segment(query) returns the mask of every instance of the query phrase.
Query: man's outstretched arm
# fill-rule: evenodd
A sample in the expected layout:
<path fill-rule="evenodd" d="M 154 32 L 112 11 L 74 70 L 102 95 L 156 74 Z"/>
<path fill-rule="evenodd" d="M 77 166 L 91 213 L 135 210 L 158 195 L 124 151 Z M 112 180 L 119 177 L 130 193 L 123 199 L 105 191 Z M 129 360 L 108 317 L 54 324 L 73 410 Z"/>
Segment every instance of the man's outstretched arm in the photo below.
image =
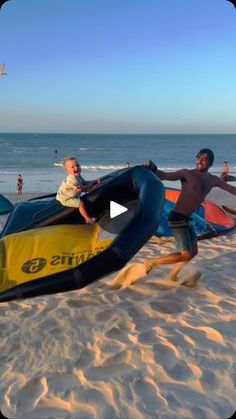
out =
<path fill-rule="evenodd" d="M 177 171 L 171 172 L 166 172 L 159 170 L 155 164 L 150 160 L 148 160 L 144 162 L 144 166 L 148 168 L 150 170 L 155 174 L 157 175 L 159 179 L 164 180 L 175 181 L 180 180 L 184 181 L 185 179 L 185 173 L 186 169 L 181 169 Z"/>
<path fill-rule="evenodd" d="M 215 186 L 219 187 L 219 188 L 228 192 L 236 196 L 236 187 L 232 185 L 229 184 L 222 179 L 216 176 L 217 180 L 216 179 L 216 184 Z"/>

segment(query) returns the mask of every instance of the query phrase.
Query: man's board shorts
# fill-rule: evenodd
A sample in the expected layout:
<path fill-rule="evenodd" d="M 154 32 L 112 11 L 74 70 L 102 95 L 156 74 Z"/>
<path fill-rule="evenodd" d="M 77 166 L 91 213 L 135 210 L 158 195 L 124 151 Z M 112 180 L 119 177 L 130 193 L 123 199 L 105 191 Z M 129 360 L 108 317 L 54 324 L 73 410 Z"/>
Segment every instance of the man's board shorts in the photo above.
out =
<path fill-rule="evenodd" d="M 190 217 L 188 217 L 180 213 L 174 212 L 176 211 L 171 211 L 168 218 L 168 225 L 172 232 L 176 242 L 176 249 L 179 253 L 180 252 L 184 250 L 191 251 L 193 247 L 193 242 L 194 244 L 197 240 L 196 234 L 191 221 Z"/>

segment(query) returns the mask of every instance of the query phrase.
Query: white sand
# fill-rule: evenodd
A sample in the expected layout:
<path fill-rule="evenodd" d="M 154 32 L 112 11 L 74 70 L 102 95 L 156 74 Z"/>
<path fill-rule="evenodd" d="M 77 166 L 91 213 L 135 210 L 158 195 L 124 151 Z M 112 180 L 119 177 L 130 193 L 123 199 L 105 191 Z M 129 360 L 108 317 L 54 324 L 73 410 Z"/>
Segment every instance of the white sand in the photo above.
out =
<path fill-rule="evenodd" d="M 199 253 L 178 283 L 169 283 L 163 279 L 171 267 L 167 266 L 156 268 L 146 277 L 141 264 L 145 258 L 167 253 L 175 248 L 171 241 L 159 245 L 149 241 L 130 263 L 138 263 L 134 272 L 122 281 L 120 277 L 109 276 L 79 291 L 0 304 L 0 405 L 3 413 L 10 418 L 103 419 L 119 418 L 126 419 L 169 419 L 186 418 L 203 419 L 229 418 L 236 408 L 236 277 L 235 273 L 236 229 L 226 235 L 199 242 Z M 197 270 L 203 274 L 193 289 L 179 284 L 191 275 Z M 218 203 L 221 199 L 227 205 L 236 207 L 235 198 L 221 193 L 210 195 Z"/>

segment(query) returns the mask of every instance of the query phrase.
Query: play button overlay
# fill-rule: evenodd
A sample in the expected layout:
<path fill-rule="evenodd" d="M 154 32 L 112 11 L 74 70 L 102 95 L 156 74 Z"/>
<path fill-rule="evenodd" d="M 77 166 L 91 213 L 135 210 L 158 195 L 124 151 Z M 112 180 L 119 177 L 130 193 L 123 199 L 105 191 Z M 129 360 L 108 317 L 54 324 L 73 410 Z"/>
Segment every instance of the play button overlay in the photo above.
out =
<path fill-rule="evenodd" d="M 139 206 L 139 202 L 135 199 L 124 203 L 124 205 L 115 201 L 110 201 L 107 209 L 99 220 L 99 224 L 101 228 L 105 231 L 116 235 L 120 233 L 129 223 L 133 217 Z"/>
<path fill-rule="evenodd" d="M 110 218 L 112 219 L 119 216 L 124 213 L 128 211 L 128 208 L 114 201 L 110 201 Z"/>

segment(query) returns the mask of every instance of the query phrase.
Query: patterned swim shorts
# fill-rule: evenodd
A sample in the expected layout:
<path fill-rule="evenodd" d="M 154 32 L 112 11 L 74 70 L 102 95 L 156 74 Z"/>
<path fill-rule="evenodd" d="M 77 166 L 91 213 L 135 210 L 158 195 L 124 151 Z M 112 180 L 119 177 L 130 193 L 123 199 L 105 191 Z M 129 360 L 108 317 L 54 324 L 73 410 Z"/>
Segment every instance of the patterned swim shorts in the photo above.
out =
<path fill-rule="evenodd" d="M 191 221 L 190 217 L 188 217 L 174 211 L 171 211 L 168 218 L 168 225 L 170 228 L 175 238 L 176 244 L 176 249 L 179 253 L 180 252 L 184 250 L 191 251 L 193 247 L 193 242 L 194 244 L 197 240 L 196 234 Z"/>

